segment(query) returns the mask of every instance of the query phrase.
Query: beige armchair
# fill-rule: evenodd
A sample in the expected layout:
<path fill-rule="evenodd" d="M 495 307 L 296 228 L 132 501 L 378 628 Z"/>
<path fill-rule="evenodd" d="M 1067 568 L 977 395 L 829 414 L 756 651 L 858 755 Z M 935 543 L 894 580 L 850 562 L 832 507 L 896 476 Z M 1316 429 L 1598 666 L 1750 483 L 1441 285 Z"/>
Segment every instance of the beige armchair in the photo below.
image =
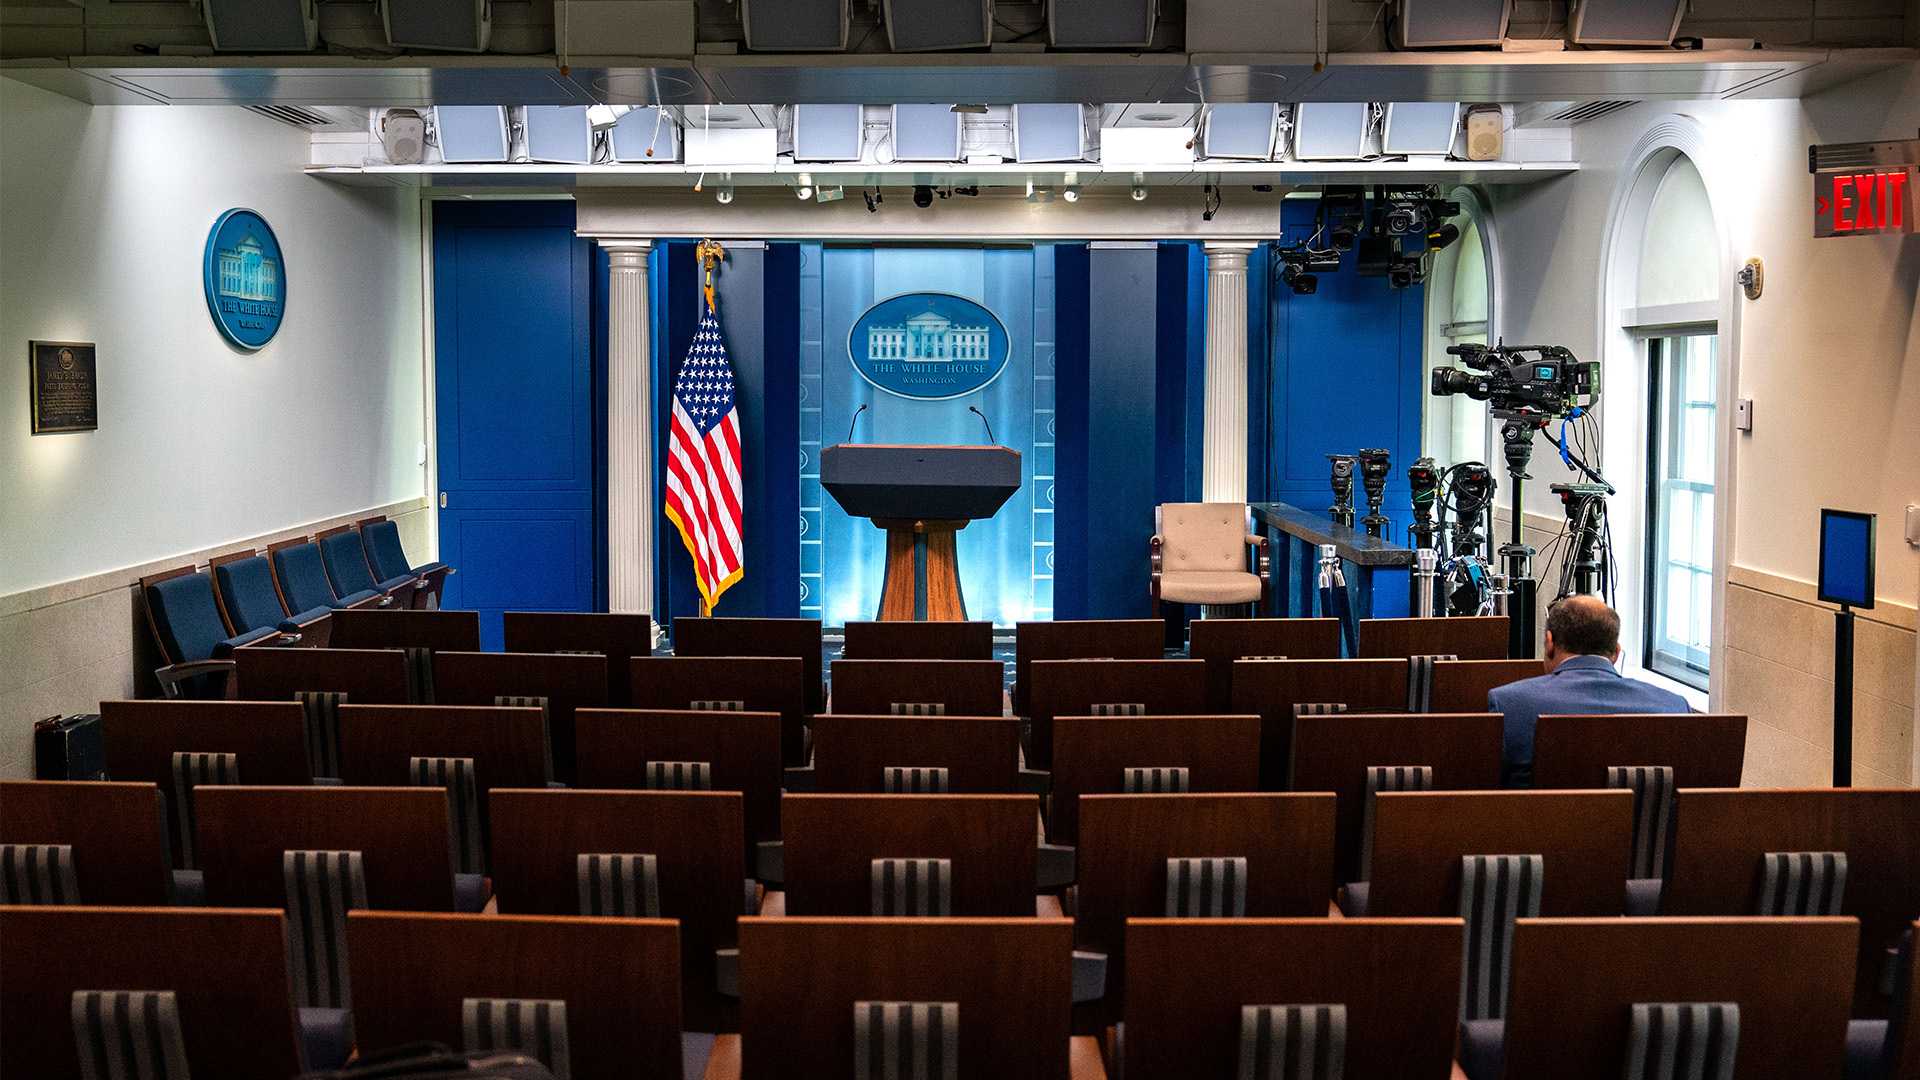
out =
<path fill-rule="evenodd" d="M 1151 541 L 1151 589 L 1156 615 L 1161 601 L 1209 606 L 1255 605 L 1255 614 L 1267 598 L 1272 584 L 1267 539 L 1253 534 L 1251 508 L 1241 503 L 1179 503 L 1155 507 L 1155 534 Z"/>

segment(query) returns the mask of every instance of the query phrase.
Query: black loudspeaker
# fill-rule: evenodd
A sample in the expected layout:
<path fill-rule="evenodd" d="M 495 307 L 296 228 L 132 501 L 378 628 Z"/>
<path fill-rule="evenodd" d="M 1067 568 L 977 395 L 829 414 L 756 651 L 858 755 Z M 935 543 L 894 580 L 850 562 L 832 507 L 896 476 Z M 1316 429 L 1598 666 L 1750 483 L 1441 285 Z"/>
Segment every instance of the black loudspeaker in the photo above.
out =
<path fill-rule="evenodd" d="M 845 51 L 849 40 L 849 0 L 742 0 L 741 9 L 745 40 L 748 50 L 780 52 L 823 51 Z"/>
<path fill-rule="evenodd" d="M 383 0 L 381 6 L 386 35 L 390 45 L 401 48 L 469 52 L 481 52 L 487 48 L 491 30 L 491 0 Z"/>
<path fill-rule="evenodd" d="M 992 0 L 884 0 L 884 11 L 890 45 L 894 51 L 941 51 L 984 48 L 992 44 Z"/>
<path fill-rule="evenodd" d="M 314 0 L 203 0 L 203 9 L 213 48 L 218 51 L 271 53 L 276 52 L 304 52 L 313 50 L 318 42 L 317 10 Z"/>

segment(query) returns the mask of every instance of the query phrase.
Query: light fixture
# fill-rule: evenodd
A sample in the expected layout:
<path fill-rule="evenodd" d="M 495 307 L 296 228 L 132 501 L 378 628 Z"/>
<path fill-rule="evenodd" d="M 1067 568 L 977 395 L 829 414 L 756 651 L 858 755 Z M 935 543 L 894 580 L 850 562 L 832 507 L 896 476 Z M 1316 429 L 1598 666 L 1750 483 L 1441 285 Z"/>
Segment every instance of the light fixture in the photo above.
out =
<path fill-rule="evenodd" d="M 913 202 L 916 207 L 922 209 L 929 208 L 933 201 L 933 191 L 930 185 L 922 184 L 915 186 L 913 193 Z"/>
<path fill-rule="evenodd" d="M 893 161 L 959 161 L 961 154 L 961 111 L 968 107 L 931 104 L 896 104 L 891 107 L 891 124 Z"/>
<path fill-rule="evenodd" d="M 861 159 L 864 140 L 861 105 L 855 104 L 801 104 L 793 107 L 792 132 L 792 152 L 795 161 L 853 162 Z"/>
<path fill-rule="evenodd" d="M 1450 153 L 1459 128 L 1460 104 L 1455 102 L 1394 102 L 1386 105 L 1383 133 L 1382 153 L 1387 156 L 1423 156 L 1444 157 Z"/>
<path fill-rule="evenodd" d="M 869 213 L 877 213 L 883 201 L 883 194 L 879 188 L 869 187 L 863 193 L 866 208 Z"/>
<path fill-rule="evenodd" d="M 525 111 L 525 125 L 528 160 L 539 162 L 587 164 L 592 160 L 592 130 L 587 106 L 526 106 Z"/>
<path fill-rule="evenodd" d="M 803 201 L 813 198 L 815 191 L 812 177 L 810 173 L 801 173 L 798 178 L 799 183 L 795 193 L 797 198 Z"/>
<path fill-rule="evenodd" d="M 633 106 L 623 105 L 595 104 L 587 107 L 587 117 L 592 130 L 597 134 L 612 129 L 626 113 L 632 111 Z"/>
<path fill-rule="evenodd" d="M 1017 104 L 1013 106 L 1013 147 L 1015 160 L 1022 162 L 1074 161 L 1083 160 L 1086 154 L 1084 109 L 1080 104 Z"/>
<path fill-rule="evenodd" d="M 1199 134 L 1204 156 L 1210 158 L 1264 161 L 1272 159 L 1275 153 L 1279 106 L 1273 103 L 1223 103 L 1208 105 Z"/>
<path fill-rule="evenodd" d="M 1294 157 L 1299 160 L 1356 160 L 1363 157 L 1372 111 L 1371 103 L 1302 102 L 1295 107 L 1294 124 Z"/>
<path fill-rule="evenodd" d="M 442 160 L 447 163 L 502 163 L 508 159 L 510 139 L 506 108 L 501 106 L 436 106 L 433 111 L 435 138 L 441 150 Z"/>
<path fill-rule="evenodd" d="M 1677 34 L 1682 17 L 1688 5 L 1682 0 L 1579 0 L 1573 5 L 1569 27 L 1571 41 L 1581 45 L 1641 46 L 1661 47 L 1670 46 Z"/>
<path fill-rule="evenodd" d="M 680 159 L 680 128 L 661 106 L 644 106 L 625 112 L 611 129 L 610 140 L 613 160 L 617 162 L 674 162 Z"/>
<path fill-rule="evenodd" d="M 716 201 L 722 205 L 727 205 L 732 203 L 734 199 L 734 189 L 732 183 L 726 183 L 717 187 L 715 195 Z"/>
<path fill-rule="evenodd" d="M 1457 48 L 1475 46 L 1498 46 L 1506 36 L 1513 8 L 1512 0 L 1400 0 L 1397 19 L 1390 20 L 1394 45 L 1403 48 Z"/>
<path fill-rule="evenodd" d="M 845 197 L 844 186 L 836 184 L 837 185 L 821 185 L 816 189 L 814 202 L 821 204 L 843 200 Z"/>
<path fill-rule="evenodd" d="M 1136 172 L 1132 175 L 1131 197 L 1134 202 L 1143 202 L 1148 196 L 1148 190 L 1145 184 L 1144 174 Z"/>
<path fill-rule="evenodd" d="M 1069 203 L 1075 203 L 1079 200 L 1080 194 L 1078 186 L 1067 186 L 1062 189 L 1061 195 L 1064 200 Z"/>

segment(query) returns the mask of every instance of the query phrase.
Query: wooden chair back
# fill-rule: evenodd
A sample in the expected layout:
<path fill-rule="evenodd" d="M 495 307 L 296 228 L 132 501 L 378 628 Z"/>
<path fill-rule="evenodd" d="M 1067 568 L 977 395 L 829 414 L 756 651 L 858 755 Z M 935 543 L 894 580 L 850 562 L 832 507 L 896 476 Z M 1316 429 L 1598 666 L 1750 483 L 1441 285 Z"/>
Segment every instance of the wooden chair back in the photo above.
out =
<path fill-rule="evenodd" d="M 679 617 L 672 624 L 673 654 L 680 657 L 794 657 L 802 661 L 803 712 L 811 714 L 825 712 L 825 692 L 822 676 L 821 621 L 817 619 L 716 617 Z"/>
<path fill-rule="evenodd" d="M 469 997 L 565 1001 L 571 1076 L 578 1080 L 680 1076 L 682 1068 L 680 952 L 674 920 L 447 915 L 354 911 L 347 918 L 347 935 L 356 1041 L 363 1047 L 388 1047 L 425 1039 L 453 1046 L 463 1045 L 462 1000 Z"/>
<path fill-rule="evenodd" d="M 850 621 L 844 625 L 844 642 L 841 656 L 845 659 L 879 659 L 984 660 L 993 659 L 993 625 L 991 621 L 920 621 L 906 622 Z"/>
<path fill-rule="evenodd" d="M 1246 619 L 1200 619 L 1189 623 L 1189 656 L 1205 662 L 1208 670 L 1208 709 L 1226 712 L 1231 706 L 1232 662 L 1248 657 L 1284 657 L 1290 659 L 1338 659 L 1341 653 L 1340 620 L 1333 618 L 1254 618 Z"/>
<path fill-rule="evenodd" d="M 1035 769 L 1051 769 L 1055 717 L 1096 715 L 1115 705 L 1144 705 L 1144 716 L 1185 716 L 1206 714 L 1206 664 L 1199 660 L 1133 659 L 1036 660 L 1030 667 L 1028 758 Z"/>
<path fill-rule="evenodd" d="M 293 700 L 299 692 L 345 692 L 348 702 L 362 704 L 408 704 L 411 700 L 405 652 L 395 649 L 277 648 L 250 648 L 235 650 L 240 700 L 269 701 Z"/>
<path fill-rule="evenodd" d="M 1543 856 L 1544 872 L 1540 911 L 1547 916 L 1621 915 L 1625 902 L 1625 883 L 1630 873 L 1632 793 L 1624 789 L 1594 791 L 1408 792 L 1376 795 L 1369 915 L 1384 917 L 1450 916 L 1458 913 L 1462 856 L 1474 855 L 1537 854 Z"/>
<path fill-rule="evenodd" d="M 1165 655 L 1166 624 L 1160 619 L 1125 619 L 1121 620 L 1072 620 L 1021 622 L 1016 625 L 1015 654 L 1015 680 L 1011 690 L 1014 715 L 1028 716 L 1032 663 L 1041 660 L 1092 659 L 1158 659 Z"/>
<path fill-rule="evenodd" d="M 563 781 L 572 782 L 577 774 L 574 740 L 575 710 L 607 706 L 609 699 L 608 657 L 592 655 L 539 653 L 494 653 L 453 651 L 434 654 L 434 687 L 436 704 L 492 706 L 502 696 L 542 696 L 548 698 L 548 722 L 554 774 Z"/>
<path fill-rule="evenodd" d="M 1159 918 L 1166 914 L 1167 859 L 1186 857 L 1245 857 L 1247 861 L 1246 914 L 1253 917 L 1327 917 L 1331 896 L 1328 884 L 1333 871 L 1334 799 L 1327 794 L 1098 795 L 1084 798 L 1077 861 L 1076 941 L 1079 947 L 1109 953 L 1109 995 L 1127 984 L 1119 976 L 1128 918 Z"/>
<path fill-rule="evenodd" d="M 1859 1001 L 1880 1000 L 1876 988 L 1886 953 L 1920 912 L 1920 789 L 1683 789 L 1676 795 L 1673 869 L 1662 895 L 1663 915 L 1747 915 L 1755 911 L 1762 854 L 1769 852 L 1846 852 L 1848 863 L 1841 914 L 1860 919 Z"/>
<path fill-rule="evenodd" d="M 1358 633 L 1359 657 L 1366 658 L 1406 659 L 1414 656 L 1453 654 L 1464 660 L 1506 659 L 1509 655 L 1509 619 L 1505 616 L 1470 616 L 1466 617 L 1398 618 L 1360 619 Z"/>
<path fill-rule="evenodd" d="M 895 766 L 948 768 L 951 794 L 1017 793 L 1020 721 L 1014 717 L 853 715 L 827 714 L 813 719 L 815 791 L 837 793 L 884 793 L 884 769 Z"/>
<path fill-rule="evenodd" d="M 446 791 L 420 787 L 306 787 L 215 786 L 196 789 L 197 851 L 204 870 L 209 904 L 276 908 L 284 906 L 283 852 L 289 850 L 362 851 L 369 906 L 386 909 L 451 911 L 453 904 L 452 840 Z"/>
<path fill-rule="evenodd" d="M 644 710 L 687 710 L 700 701 L 742 702 L 745 710 L 776 713 L 780 717 L 782 761 L 788 765 L 800 766 L 806 759 L 806 720 L 810 714 L 804 661 L 789 657 L 670 657 L 635 657 L 630 662 L 633 708 Z"/>
<path fill-rule="evenodd" d="M 154 782 L 0 781 L 0 843 L 71 845 L 79 896 L 85 904 L 104 906 L 165 906 L 173 901 L 167 818 L 162 791 Z"/>
<path fill-rule="evenodd" d="M 1295 704 L 1342 704 L 1348 712 L 1377 713 L 1404 711 L 1407 701 L 1408 660 L 1402 659 L 1337 659 L 1333 660 L 1235 661 L 1232 665 L 1232 710 L 1261 716 L 1263 726 L 1260 759 L 1260 782 L 1263 789 L 1279 790 L 1286 784 Z"/>
<path fill-rule="evenodd" d="M 544 788 L 552 777 L 545 720 L 538 708 L 526 707 L 460 706 L 364 706 L 348 704 L 340 709 L 341 748 L 340 773 L 345 785 L 399 787 L 414 783 L 410 762 L 414 757 L 467 758 L 473 762 L 480 835 L 484 845 L 491 834 L 487 808 L 489 791 L 500 788 Z"/>
<path fill-rule="evenodd" d="M 196 908 L 27 906 L 0 908 L 0 1018 L 0 1075 L 43 1080 L 79 1080 L 81 1069 L 70 1004 L 76 990 L 169 990 L 175 994 L 185 1055 L 193 1075 L 213 1077 L 285 1077 L 300 1074 L 305 1064 L 289 989 L 287 935 L 284 917 L 277 911 Z"/>
<path fill-rule="evenodd" d="M 1433 666 L 1429 713 L 1476 713 L 1489 709 L 1489 693 L 1495 688 L 1544 674 L 1546 670 L 1540 661 L 1531 659 L 1507 659 L 1469 660 L 1436 661 Z"/>
<path fill-rule="evenodd" d="M 1053 762 L 1048 837 L 1050 843 L 1069 845 L 1077 843 L 1080 799 L 1087 795 L 1124 793 L 1126 768 L 1188 768 L 1189 792 L 1257 792 L 1260 722 L 1256 716 L 1208 716 L 1058 717 L 1053 726 Z"/>
<path fill-rule="evenodd" d="M 744 841 L 741 796 L 735 792 L 494 789 L 491 795 L 493 880 L 500 913 L 573 916 L 581 914 L 576 859 L 581 853 L 650 854 L 657 860 L 660 917 L 680 920 L 681 969 L 687 986 L 686 1011 L 690 1026 L 702 1031 L 720 1012 L 714 976 L 714 950 L 736 945 L 735 922 L 744 912 L 749 863 Z"/>
<path fill-rule="evenodd" d="M 1499 788 L 1503 730 L 1502 718 L 1496 714 L 1415 715 L 1345 714 L 1301 716 L 1294 720 L 1290 790 L 1332 792 L 1337 798 L 1336 834 L 1338 882 L 1360 881 L 1360 855 L 1364 837 L 1367 769 L 1377 766 L 1427 766 L 1433 770 L 1433 790 L 1448 791 L 1489 790 Z"/>
<path fill-rule="evenodd" d="M 1035 913 L 1038 799 L 1030 795 L 812 795 L 785 795 L 782 807 L 786 909 L 793 915 L 867 915 L 871 909 L 870 869 L 873 858 L 944 858 L 952 860 L 952 912 L 959 916 L 1031 916 Z"/>
<path fill-rule="evenodd" d="M 1341 1004 L 1346 1010 L 1345 1075 L 1353 1077 L 1446 1077 L 1452 1065 L 1464 930 L 1460 919 L 1128 919 L 1124 1075 L 1147 1080 L 1234 1076 L 1239 1066 L 1241 1008 L 1250 1004 Z"/>
<path fill-rule="evenodd" d="M 897 706 L 934 705 L 953 716 L 999 716 L 1005 713 L 1003 664 L 996 660 L 840 660 L 833 661 L 830 706 L 832 712 L 860 715 L 889 714 Z"/>
<path fill-rule="evenodd" d="M 1615 766 L 1665 766 L 1673 768 L 1675 788 L 1739 788 L 1745 757 L 1747 716 L 1730 714 L 1643 715 L 1540 716 L 1535 728 L 1533 783 L 1534 788 L 1592 788 L 1606 786 L 1608 769 Z"/>
<path fill-rule="evenodd" d="M 606 656 L 609 682 L 609 704 L 615 708 L 632 705 L 630 658 L 652 655 L 655 632 L 652 616 L 640 613 L 571 612 L 526 612 L 508 611 L 503 614 L 504 650 L 519 653 L 586 653 Z"/>
<path fill-rule="evenodd" d="M 396 607 L 349 609 L 333 614 L 330 643 L 333 647 L 364 649 L 391 649 L 423 648 L 434 651 L 454 651 L 477 652 L 481 649 L 479 615 L 477 611 L 443 610 L 417 610 Z"/>
<path fill-rule="evenodd" d="M 781 719 L 777 713 L 674 709 L 584 709 L 577 714 L 580 755 L 579 785 L 595 789 L 644 789 L 647 785 L 646 768 L 649 761 L 704 761 L 710 763 L 712 790 L 741 793 L 745 838 L 748 844 L 780 838 L 780 801 L 784 775 L 780 749 Z"/>
<path fill-rule="evenodd" d="M 841 1080 L 855 1074 L 853 1008 L 856 1001 L 940 1001 L 958 1003 L 960 1075 L 1018 1080 L 1055 1080 L 1067 1076 L 1071 1014 L 1072 923 L 1066 919 L 902 918 L 788 918 L 748 918 L 741 921 L 742 1075 L 750 1080 Z"/>
<path fill-rule="evenodd" d="M 1740 1008 L 1736 1071 L 1741 1080 L 1840 1080 L 1843 1072 L 1858 923 L 1850 918 L 1688 919 L 1539 918 L 1518 920 L 1513 934 L 1510 997 L 1505 1028 L 1506 1076 L 1575 1080 L 1614 1080 L 1624 1074 L 1631 1008 L 1635 1003 L 1732 1002 Z"/>

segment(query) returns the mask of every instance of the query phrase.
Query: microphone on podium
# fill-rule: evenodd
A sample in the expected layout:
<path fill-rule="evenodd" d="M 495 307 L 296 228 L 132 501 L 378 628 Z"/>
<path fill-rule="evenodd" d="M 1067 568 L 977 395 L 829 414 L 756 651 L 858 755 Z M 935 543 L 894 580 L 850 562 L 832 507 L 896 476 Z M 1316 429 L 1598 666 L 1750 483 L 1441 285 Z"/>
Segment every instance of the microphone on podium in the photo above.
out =
<path fill-rule="evenodd" d="M 852 441 L 855 425 L 860 415 L 870 407 L 870 403 L 862 403 L 855 412 L 850 420 L 847 438 L 848 443 Z"/>
<path fill-rule="evenodd" d="M 985 414 L 979 408 L 969 405 L 968 410 L 981 418 L 990 444 L 996 444 L 997 440 L 994 437 L 992 428 Z"/>

